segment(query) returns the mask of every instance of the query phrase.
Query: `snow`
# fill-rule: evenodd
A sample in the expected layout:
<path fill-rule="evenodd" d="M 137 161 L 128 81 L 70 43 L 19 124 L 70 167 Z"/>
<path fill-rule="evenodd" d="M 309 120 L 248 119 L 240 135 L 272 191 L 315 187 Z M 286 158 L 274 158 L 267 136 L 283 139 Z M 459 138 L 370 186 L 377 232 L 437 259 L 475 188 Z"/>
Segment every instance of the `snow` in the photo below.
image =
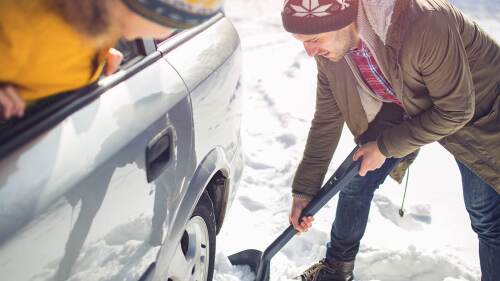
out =
<path fill-rule="evenodd" d="M 316 70 L 314 61 L 305 54 L 299 43 L 282 29 L 280 14 L 282 1 L 256 0 L 231 0 L 226 3 L 226 11 L 240 33 L 244 57 L 244 74 L 243 83 L 245 99 L 243 117 L 243 137 L 246 166 L 237 196 L 228 214 L 222 231 L 218 237 L 214 281 L 254 280 L 254 276 L 248 267 L 232 266 L 226 257 L 245 249 L 265 249 L 288 225 L 288 216 L 291 204 L 291 184 L 295 170 L 301 158 L 314 109 Z M 463 203 L 463 197 L 459 171 L 453 157 L 436 143 L 424 147 L 411 170 L 405 206 L 405 215 L 402 219 L 398 214 L 405 186 L 388 179 L 377 192 L 373 201 L 367 230 L 361 244 L 355 267 L 356 281 L 440 281 L 479 280 L 480 276 L 477 238 L 470 227 L 470 222 Z M 271 265 L 271 280 L 291 280 L 312 264 L 324 257 L 337 202 L 335 198 L 317 214 L 313 228 L 307 233 L 293 238 L 273 259 Z M 500 40 L 500 2 L 485 0 L 476 1 L 454 0 L 455 4 L 480 23 L 496 40 Z M 333 172 L 354 146 L 350 133 L 346 128 L 331 164 L 329 174 Z"/>
<path fill-rule="evenodd" d="M 61 280 L 75 281 L 92 280 L 137 280 L 149 265 L 149 261 L 154 260 L 157 255 L 159 250 L 159 246 L 152 248 L 148 241 L 151 230 L 151 216 L 145 215 L 117 226 L 102 239 L 97 240 L 85 245 L 76 262 L 71 258 L 77 258 L 74 251 L 68 250 L 63 259 L 59 259 L 46 261 L 43 271 L 29 279 L 34 281 Z M 67 268 L 59 264 L 68 264 L 68 263 L 75 262 L 75 266 L 71 273 L 60 269 Z M 61 277 L 68 275 L 70 278 Z"/>

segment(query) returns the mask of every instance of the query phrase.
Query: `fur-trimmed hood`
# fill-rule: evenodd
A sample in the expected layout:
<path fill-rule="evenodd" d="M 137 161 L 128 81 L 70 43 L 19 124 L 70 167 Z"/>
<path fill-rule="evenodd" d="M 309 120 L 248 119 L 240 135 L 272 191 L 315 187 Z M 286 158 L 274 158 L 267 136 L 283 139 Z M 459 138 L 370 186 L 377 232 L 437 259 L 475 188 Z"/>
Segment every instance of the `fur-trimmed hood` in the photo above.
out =
<path fill-rule="evenodd" d="M 358 19 L 358 23 L 364 21 L 369 23 L 373 31 L 381 40 L 386 45 L 390 45 L 397 48 L 401 46 L 402 38 L 404 32 L 412 18 L 408 16 L 409 7 L 412 5 L 412 0 L 360 0 Z"/>

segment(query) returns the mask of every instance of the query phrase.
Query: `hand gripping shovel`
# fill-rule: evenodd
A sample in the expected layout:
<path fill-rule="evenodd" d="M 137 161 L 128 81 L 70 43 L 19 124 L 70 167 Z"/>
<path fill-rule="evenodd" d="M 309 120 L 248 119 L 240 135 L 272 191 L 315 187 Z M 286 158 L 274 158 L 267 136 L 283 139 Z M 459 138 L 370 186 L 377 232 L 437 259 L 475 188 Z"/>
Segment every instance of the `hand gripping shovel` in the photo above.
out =
<path fill-rule="evenodd" d="M 269 247 L 262 253 L 261 251 L 252 249 L 243 251 L 230 256 L 229 257 L 230 262 L 234 265 L 248 265 L 256 274 L 256 281 L 269 281 L 270 277 L 270 261 L 273 256 L 286 245 L 286 244 L 297 232 L 291 224 L 277 239 L 273 241 Z M 320 190 L 318 194 L 314 197 L 304 209 L 299 220 L 306 216 L 313 216 L 334 196 L 339 192 L 359 173 L 360 161 L 353 161 L 352 158 L 357 149 L 356 147 L 339 167 L 334 174 Z"/>

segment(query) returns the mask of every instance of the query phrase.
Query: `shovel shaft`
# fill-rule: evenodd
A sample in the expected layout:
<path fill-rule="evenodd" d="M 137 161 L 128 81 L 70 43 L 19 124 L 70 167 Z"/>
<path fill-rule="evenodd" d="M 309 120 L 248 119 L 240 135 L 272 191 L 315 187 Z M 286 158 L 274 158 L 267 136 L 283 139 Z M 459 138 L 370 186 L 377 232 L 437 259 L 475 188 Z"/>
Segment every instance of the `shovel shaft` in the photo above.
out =
<path fill-rule="evenodd" d="M 283 231 L 281 235 L 271 243 L 271 245 L 267 247 L 263 254 L 263 259 L 269 259 L 273 257 L 278 251 L 286 245 L 288 241 L 289 241 L 294 237 L 297 232 L 294 227 L 291 225 L 284 231 Z"/>
<path fill-rule="evenodd" d="M 307 216 L 313 216 L 350 182 L 358 173 L 360 164 L 359 161 L 353 162 L 351 160 L 351 165 L 348 166 L 345 171 L 340 171 L 340 175 L 334 174 L 319 192 L 309 203 L 303 210 L 301 215 L 300 220 Z"/>

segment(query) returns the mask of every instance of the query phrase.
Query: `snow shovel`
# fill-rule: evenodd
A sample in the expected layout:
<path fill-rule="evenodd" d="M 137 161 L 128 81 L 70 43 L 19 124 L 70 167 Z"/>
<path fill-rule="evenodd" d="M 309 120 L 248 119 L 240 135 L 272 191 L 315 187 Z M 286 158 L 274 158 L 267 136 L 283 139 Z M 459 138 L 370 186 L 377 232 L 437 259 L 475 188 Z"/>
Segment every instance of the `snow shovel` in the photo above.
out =
<path fill-rule="evenodd" d="M 256 281 L 270 281 L 270 261 L 273 256 L 284 247 L 289 240 L 294 237 L 297 232 L 291 224 L 287 229 L 262 252 L 258 250 L 250 249 L 232 255 L 228 257 L 232 265 L 248 265 L 256 274 Z M 352 160 L 354 154 L 358 148 L 355 148 L 344 161 L 319 192 L 309 203 L 303 210 L 300 220 L 306 216 L 313 216 L 334 196 L 339 192 L 358 174 L 360 165 L 360 160 L 356 161 Z"/>

